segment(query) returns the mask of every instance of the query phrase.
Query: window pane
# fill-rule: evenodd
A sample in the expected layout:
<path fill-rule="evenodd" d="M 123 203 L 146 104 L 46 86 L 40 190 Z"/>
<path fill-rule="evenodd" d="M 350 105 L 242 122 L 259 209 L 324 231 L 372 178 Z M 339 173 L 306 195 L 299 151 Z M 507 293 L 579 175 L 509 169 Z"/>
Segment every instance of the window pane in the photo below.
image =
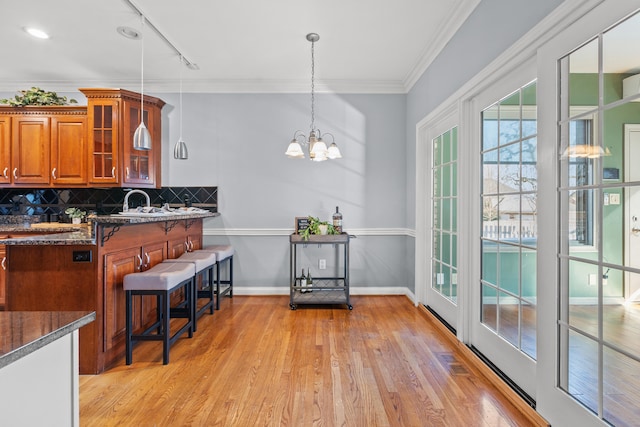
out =
<path fill-rule="evenodd" d="M 516 347 L 520 347 L 519 342 L 520 308 L 519 300 L 506 293 L 500 291 L 499 296 L 499 334 L 510 343 Z"/>
<path fill-rule="evenodd" d="M 638 408 L 638 387 L 637 376 L 635 376 L 634 381 L 626 381 L 626 373 L 636 373 L 640 372 L 640 362 L 605 347 L 603 368 L 604 394 L 603 404 L 604 408 L 604 414 L 603 418 L 613 425 L 620 426 L 626 426 L 637 425 L 638 421 L 637 406 Z"/>
<path fill-rule="evenodd" d="M 594 106 L 598 105 L 598 95 L 599 91 L 598 78 L 598 40 L 595 39 L 584 45 L 569 55 L 569 91 L 570 105 L 587 106 Z"/>
<path fill-rule="evenodd" d="M 482 147 L 483 151 L 494 148 L 498 146 L 498 105 L 491 106 L 482 112 Z"/>

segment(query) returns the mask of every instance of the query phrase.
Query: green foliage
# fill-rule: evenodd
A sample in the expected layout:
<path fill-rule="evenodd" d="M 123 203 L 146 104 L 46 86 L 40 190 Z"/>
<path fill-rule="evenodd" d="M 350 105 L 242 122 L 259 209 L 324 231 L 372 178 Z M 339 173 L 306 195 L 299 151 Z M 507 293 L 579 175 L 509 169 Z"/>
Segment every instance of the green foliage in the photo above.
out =
<path fill-rule="evenodd" d="M 86 216 L 86 212 L 78 208 L 72 207 L 65 209 L 65 214 L 69 216 L 71 218 L 82 218 Z"/>
<path fill-rule="evenodd" d="M 7 104 L 14 107 L 18 107 L 30 105 L 38 106 L 57 105 L 66 105 L 70 103 L 77 103 L 76 99 L 69 99 L 68 101 L 66 96 L 59 96 L 54 92 L 47 92 L 37 87 L 33 87 L 29 90 L 22 90 L 12 99 L 0 99 L 0 104 Z"/>
<path fill-rule="evenodd" d="M 310 235 L 314 234 L 318 235 L 321 234 L 319 229 L 320 225 L 327 225 L 327 234 L 332 235 L 338 234 L 332 224 L 327 221 L 320 221 L 318 217 L 308 216 L 309 223 L 309 227 L 305 229 L 298 232 L 302 237 L 305 241 L 309 240 Z"/>

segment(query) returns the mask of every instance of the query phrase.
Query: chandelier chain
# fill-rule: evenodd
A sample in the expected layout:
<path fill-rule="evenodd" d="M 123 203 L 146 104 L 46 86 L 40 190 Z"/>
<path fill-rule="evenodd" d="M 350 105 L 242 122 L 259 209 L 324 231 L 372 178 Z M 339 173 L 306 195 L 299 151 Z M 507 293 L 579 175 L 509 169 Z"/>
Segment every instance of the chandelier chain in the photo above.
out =
<path fill-rule="evenodd" d="M 315 71 L 314 50 L 315 42 L 312 41 L 311 52 L 311 131 L 315 131 L 315 117 L 314 102 L 315 98 L 314 95 L 315 83 L 314 85 Z"/>

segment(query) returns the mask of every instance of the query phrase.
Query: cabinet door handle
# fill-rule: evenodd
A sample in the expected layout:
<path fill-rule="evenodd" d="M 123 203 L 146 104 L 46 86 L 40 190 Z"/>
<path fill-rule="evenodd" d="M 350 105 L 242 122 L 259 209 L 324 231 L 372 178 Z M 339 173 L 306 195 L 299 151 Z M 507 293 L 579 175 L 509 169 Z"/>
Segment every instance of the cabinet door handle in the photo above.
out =
<path fill-rule="evenodd" d="M 14 179 L 18 179 L 17 173 L 18 169 L 17 166 L 15 169 L 14 167 L 13 173 Z"/>
<path fill-rule="evenodd" d="M 143 263 L 142 257 L 140 255 L 136 255 L 136 258 L 137 256 L 139 262 L 138 269 L 140 271 L 142 271 L 142 267 Z"/>
<path fill-rule="evenodd" d="M 116 168 L 114 167 L 112 167 L 111 176 L 113 178 L 115 178 L 115 174 Z"/>
<path fill-rule="evenodd" d="M 6 270 L 6 257 L 7 256 L 3 257 L 1 264 L 3 270 Z"/>
<path fill-rule="evenodd" d="M 125 168 L 126 172 L 126 177 L 129 178 L 129 167 L 127 167 Z"/>
<path fill-rule="evenodd" d="M 51 175 L 52 175 L 52 179 L 56 180 L 57 179 L 56 174 L 56 172 L 57 168 L 53 168 Z"/>
<path fill-rule="evenodd" d="M 145 255 L 147 262 L 147 264 L 150 264 L 150 257 L 148 253 L 146 252 L 145 251 Z"/>
<path fill-rule="evenodd" d="M 6 167 L 5 166 L 3 173 L 5 179 L 9 178 L 8 177 L 8 169 L 10 168 Z"/>

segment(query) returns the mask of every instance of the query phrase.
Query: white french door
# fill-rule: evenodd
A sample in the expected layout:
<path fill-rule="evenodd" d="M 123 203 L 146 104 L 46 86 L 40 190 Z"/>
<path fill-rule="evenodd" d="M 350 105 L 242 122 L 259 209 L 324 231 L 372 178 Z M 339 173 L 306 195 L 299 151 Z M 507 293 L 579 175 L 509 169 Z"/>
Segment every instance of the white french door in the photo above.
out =
<path fill-rule="evenodd" d="M 474 122 L 473 131 L 476 143 L 472 149 L 475 162 L 479 165 L 480 176 L 466 177 L 476 184 L 471 190 L 474 207 L 470 214 L 477 225 L 471 242 L 473 263 L 476 267 L 471 282 L 470 344 L 490 361 L 532 399 L 536 396 L 536 314 L 537 306 L 536 283 L 537 243 L 537 129 L 535 61 L 529 60 L 477 95 L 470 104 Z"/>
<path fill-rule="evenodd" d="M 458 329 L 459 305 L 459 274 L 458 261 L 459 255 L 458 204 L 459 146 L 457 109 L 455 107 L 420 127 L 417 166 L 419 176 L 417 216 L 418 222 L 417 232 L 419 236 L 415 258 L 422 260 L 417 265 L 418 301 L 426 305 L 454 329 Z"/>

